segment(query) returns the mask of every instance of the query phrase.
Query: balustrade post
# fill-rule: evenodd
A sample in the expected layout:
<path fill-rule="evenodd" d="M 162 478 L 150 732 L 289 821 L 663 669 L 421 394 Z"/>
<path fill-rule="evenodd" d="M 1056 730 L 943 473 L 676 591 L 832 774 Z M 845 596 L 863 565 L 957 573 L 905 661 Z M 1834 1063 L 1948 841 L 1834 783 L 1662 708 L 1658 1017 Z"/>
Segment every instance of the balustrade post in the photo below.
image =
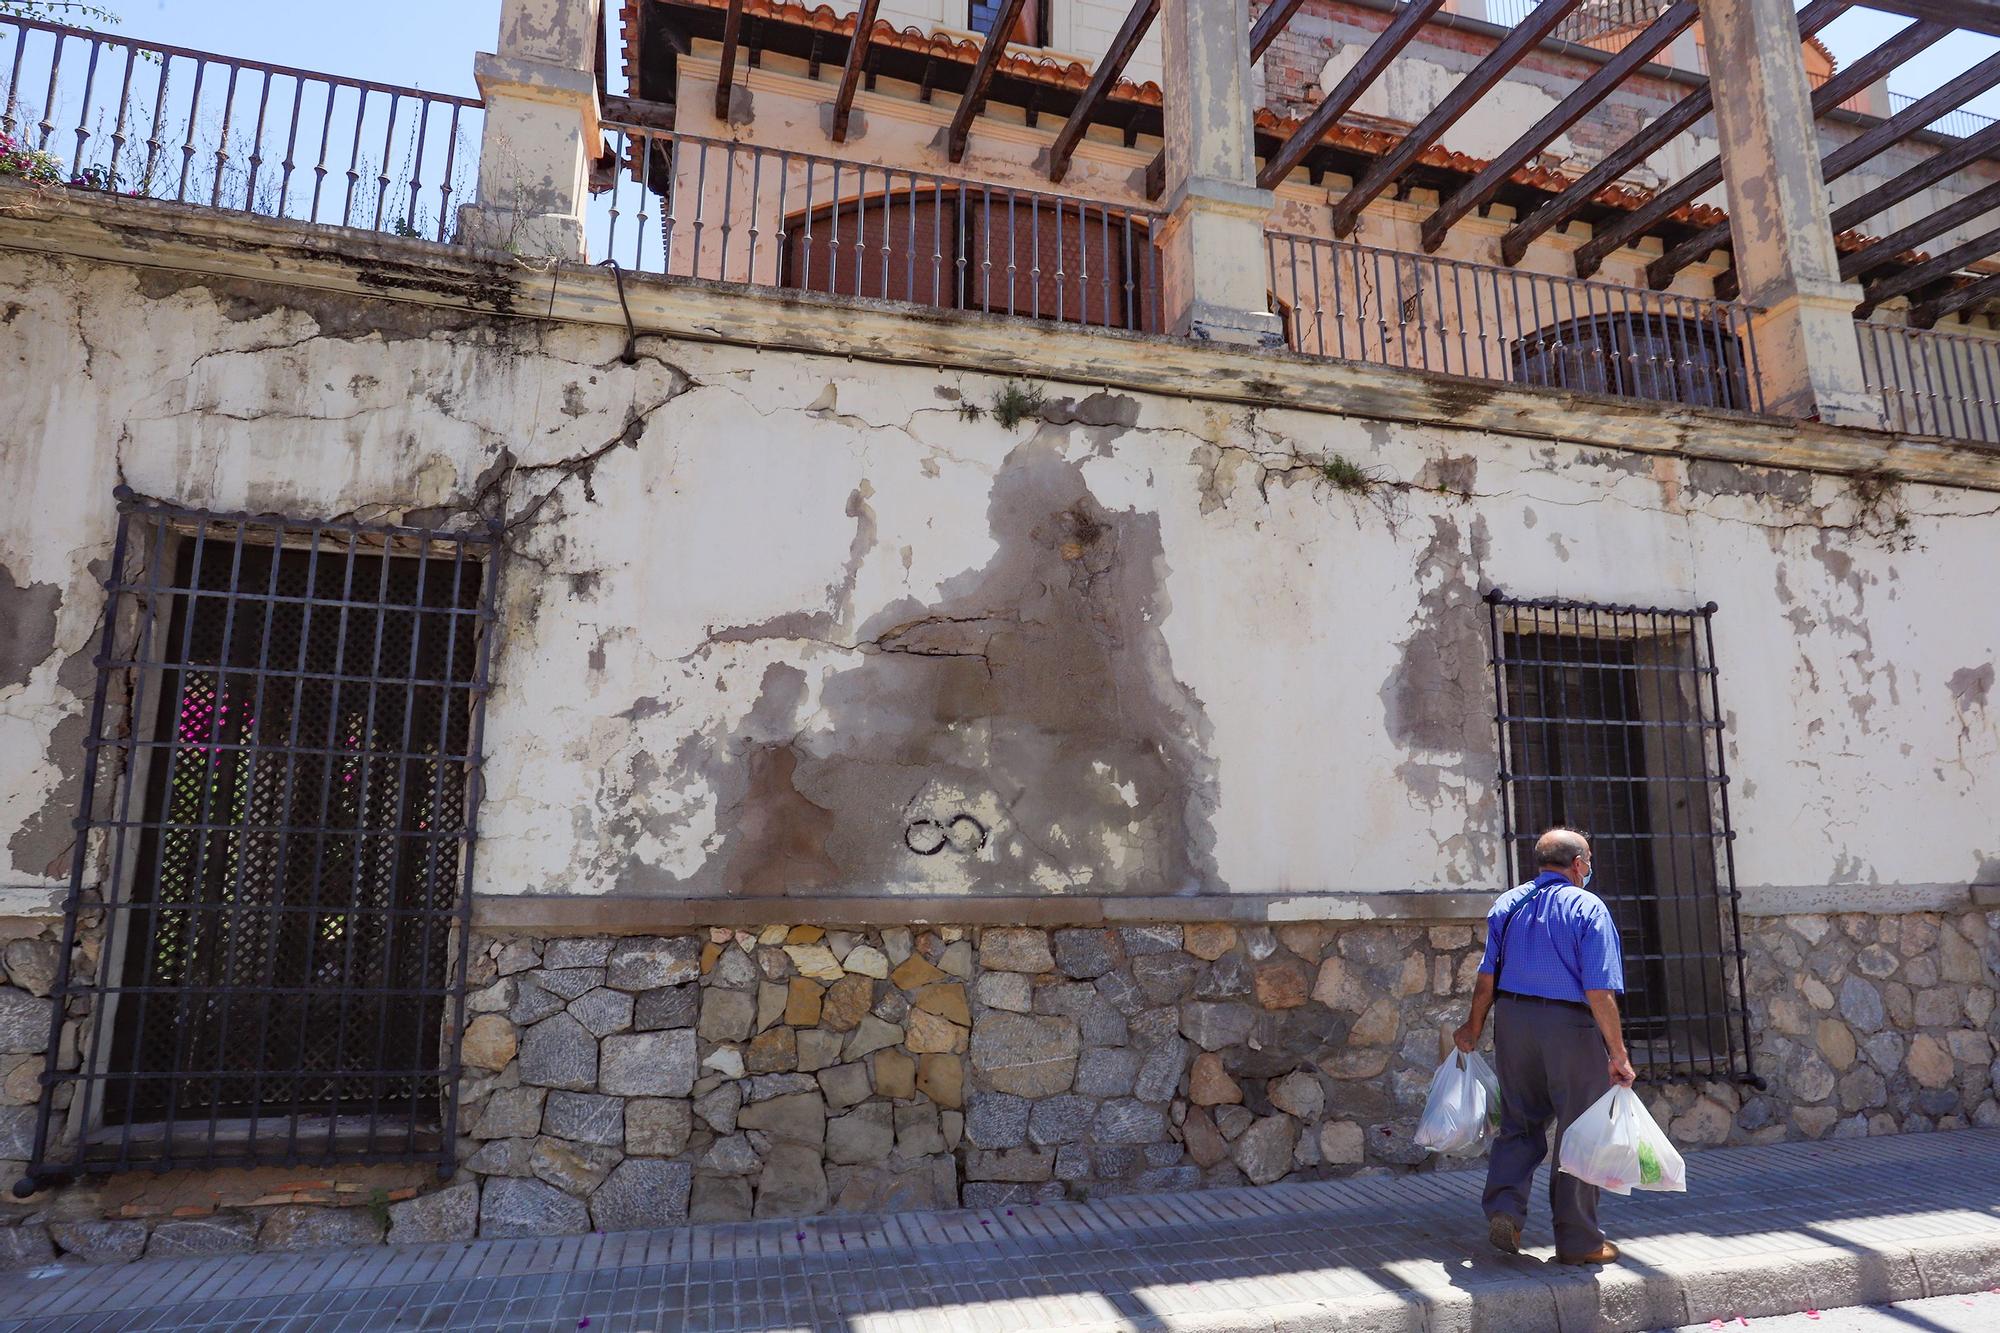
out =
<path fill-rule="evenodd" d="M 477 201 L 461 210 L 460 238 L 470 244 L 529 256 L 584 260 L 589 168 L 602 149 L 594 62 L 603 0 L 503 0 L 497 52 L 477 54 L 474 71 L 485 105 Z"/>
<path fill-rule="evenodd" d="M 1270 310 L 1264 225 L 1272 206 L 1272 193 L 1255 187 L 1248 0 L 1163 0 L 1163 38 L 1167 218 L 1161 231 L 1163 300 L 1167 331 L 1204 340 L 1272 346 L 1282 343 L 1280 321 Z"/>
<path fill-rule="evenodd" d="M 1866 383 L 1852 312 L 1862 294 L 1852 283 L 1841 282 L 1817 148 L 1819 142 L 1792 0 L 1704 0 L 1702 9 L 1741 298 L 1756 310 L 1751 322 L 1766 409 L 1773 413 L 1873 429 L 1886 428 L 1882 399 Z"/>

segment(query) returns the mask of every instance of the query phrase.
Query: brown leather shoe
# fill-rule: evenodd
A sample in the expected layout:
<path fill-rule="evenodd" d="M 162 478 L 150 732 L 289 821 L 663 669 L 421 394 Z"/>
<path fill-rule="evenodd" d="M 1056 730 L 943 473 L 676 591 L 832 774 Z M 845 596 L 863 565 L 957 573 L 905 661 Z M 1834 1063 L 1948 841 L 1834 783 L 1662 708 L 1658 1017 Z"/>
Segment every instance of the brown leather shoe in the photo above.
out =
<path fill-rule="evenodd" d="M 1592 1251 L 1575 1255 L 1557 1254 L 1559 1264 L 1579 1266 L 1611 1264 L 1620 1258 L 1621 1252 L 1615 1244 L 1605 1241 L 1601 1246 Z"/>
<path fill-rule="evenodd" d="M 1503 1214 L 1496 1214 L 1489 1217 L 1488 1237 L 1491 1244 L 1497 1249 L 1505 1253 L 1514 1254 L 1519 1252 L 1520 1224 L 1510 1216 Z"/>

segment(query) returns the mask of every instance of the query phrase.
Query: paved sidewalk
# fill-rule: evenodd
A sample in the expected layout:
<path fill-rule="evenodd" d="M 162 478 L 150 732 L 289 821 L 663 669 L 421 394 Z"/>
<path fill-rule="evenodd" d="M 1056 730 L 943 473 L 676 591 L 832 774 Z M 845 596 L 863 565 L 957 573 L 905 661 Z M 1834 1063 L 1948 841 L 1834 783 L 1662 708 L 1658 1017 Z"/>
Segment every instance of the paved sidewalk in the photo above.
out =
<path fill-rule="evenodd" d="M 953 1213 L 828 1218 L 533 1240 L 87 1267 L 57 1265 L 0 1276 L 0 1330 L 342 1330 L 445 1329 L 634 1331 L 813 1330 L 817 1333 L 1123 1329 L 1377 1331 L 1649 1329 L 1986 1290 L 2000 1282 L 2000 1131 L 1972 1131 L 1714 1151 L 1689 1156 L 1690 1193 L 1607 1199 L 1602 1213 L 1628 1260 L 1601 1273 L 1550 1264 L 1546 1215 L 1530 1220 L 1530 1255 L 1509 1259 L 1486 1248 L 1478 1212 L 1478 1170 Z"/>

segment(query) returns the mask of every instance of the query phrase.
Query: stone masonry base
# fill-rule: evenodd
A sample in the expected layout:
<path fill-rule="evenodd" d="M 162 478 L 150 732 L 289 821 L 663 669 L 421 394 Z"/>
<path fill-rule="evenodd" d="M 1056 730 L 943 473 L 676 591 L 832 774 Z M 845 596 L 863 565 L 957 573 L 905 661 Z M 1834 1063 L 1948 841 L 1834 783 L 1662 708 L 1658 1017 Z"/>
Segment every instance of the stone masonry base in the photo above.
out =
<path fill-rule="evenodd" d="M 1158 925 L 1045 930 L 1008 927 L 826 930 L 809 924 L 622 938 L 475 938 L 463 1049 L 458 1176 L 444 1184 L 424 1165 L 151 1173 L 88 1179 L 0 1208 L 0 1262 L 93 1259 L 613 1231 L 706 1221 L 1008 1204 L 1310 1179 L 1437 1166 L 1410 1139 L 1445 1033 L 1461 1022 L 1481 951 L 1478 926 L 1303 923 L 1273 927 Z M 1762 917 L 1745 923 L 1750 1022 L 1764 1090 L 1730 1082 L 1654 1084 L 1644 1089 L 1656 1117 L 1687 1147 L 1995 1125 L 1995 972 L 2000 956 L 2000 913 Z M 12 1181 L 31 1136 L 56 950 L 53 931 L 15 929 L 0 953 L 0 1170 Z"/>

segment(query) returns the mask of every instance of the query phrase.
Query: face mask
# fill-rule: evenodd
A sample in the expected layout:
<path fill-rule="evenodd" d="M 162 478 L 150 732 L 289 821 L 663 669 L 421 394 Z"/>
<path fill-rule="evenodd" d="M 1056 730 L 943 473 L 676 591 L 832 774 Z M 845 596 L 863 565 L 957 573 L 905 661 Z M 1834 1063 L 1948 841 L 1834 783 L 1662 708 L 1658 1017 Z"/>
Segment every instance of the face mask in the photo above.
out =
<path fill-rule="evenodd" d="M 1581 886 L 1586 889 L 1590 887 L 1594 877 L 1594 871 L 1587 871 L 1585 878 Z"/>

